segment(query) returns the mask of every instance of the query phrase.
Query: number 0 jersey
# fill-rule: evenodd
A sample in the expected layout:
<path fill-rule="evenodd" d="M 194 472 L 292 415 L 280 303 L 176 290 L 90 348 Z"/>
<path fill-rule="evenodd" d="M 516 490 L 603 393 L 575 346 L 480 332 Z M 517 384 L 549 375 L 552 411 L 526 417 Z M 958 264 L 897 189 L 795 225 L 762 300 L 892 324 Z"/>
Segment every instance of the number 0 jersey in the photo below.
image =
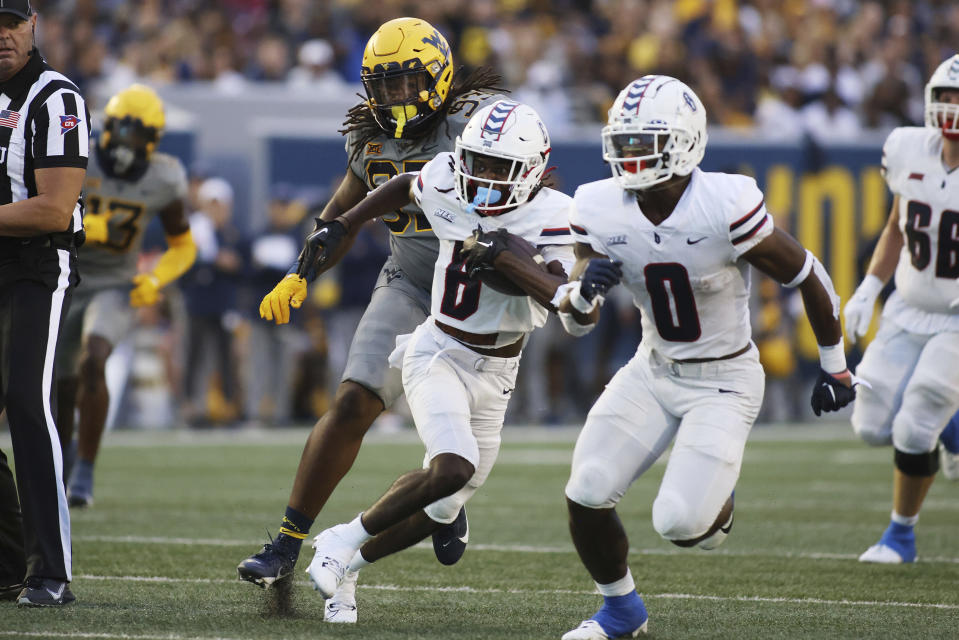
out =
<path fill-rule="evenodd" d="M 656 226 L 643 214 L 633 192 L 622 189 L 613 178 L 581 185 L 575 192 L 570 221 L 574 237 L 602 254 L 623 262 L 623 284 L 629 289 L 642 313 L 643 342 L 671 359 L 716 358 L 736 352 L 751 341 L 749 313 L 749 264 L 740 257 L 773 232 L 775 223 L 765 209 L 763 196 L 752 177 L 720 173 L 708 173 L 695 169 L 682 197 L 669 217 Z"/>
<path fill-rule="evenodd" d="M 936 333 L 942 331 L 959 331 L 959 211 L 959 170 L 948 172 L 942 164 L 942 133 L 935 128 L 903 127 L 894 130 L 887 139 L 883 149 L 883 173 L 891 191 L 899 196 L 898 222 L 904 241 L 895 273 L 896 292 L 887 303 L 884 315 L 892 315 L 896 323 L 917 333 Z"/>
<path fill-rule="evenodd" d="M 100 168 L 98 154 L 94 152 L 90 156 L 83 192 L 86 212 L 97 214 L 109 213 L 108 238 L 105 243 L 86 242 L 79 250 L 79 263 L 82 276 L 81 287 L 105 287 L 129 284 L 137 271 L 137 262 L 144 232 L 150 220 L 173 202 L 184 199 L 188 190 L 186 173 L 179 159 L 164 153 L 156 152 L 151 155 L 148 169 L 137 181 L 129 181 L 110 177 Z"/>
<path fill-rule="evenodd" d="M 385 133 L 372 139 L 354 157 L 354 152 L 360 137 L 355 130 L 347 135 L 346 149 L 350 162 L 350 171 L 371 190 L 400 173 L 418 171 L 438 153 L 452 151 L 456 140 L 473 114 L 491 101 L 502 99 L 503 95 L 481 92 L 472 92 L 456 98 L 448 108 L 444 123 L 440 122 L 428 136 L 415 141 L 396 139 Z M 403 209 L 381 218 L 391 232 L 390 244 L 393 260 L 416 285 L 429 290 L 432 277 L 431 265 L 435 262 L 438 246 L 430 224 L 419 207 L 412 203 Z"/>
<path fill-rule="evenodd" d="M 413 190 L 417 200 L 439 240 L 439 255 L 435 262 L 432 283 L 431 315 L 444 323 L 471 333 L 484 334 L 498 333 L 496 347 L 510 344 L 545 323 L 548 313 L 545 308 L 528 296 L 512 296 L 501 293 L 467 276 L 463 262 L 458 255 L 462 242 L 479 226 L 487 232 L 503 228 L 540 248 L 546 261 L 559 260 L 568 274 L 573 264 L 572 240 L 567 215 L 571 200 L 569 196 L 545 187 L 529 201 L 512 210 L 497 216 L 485 217 L 473 212 L 467 212 L 456 195 L 454 184 L 454 157 L 452 153 L 442 153 L 427 164 L 414 182 Z"/>

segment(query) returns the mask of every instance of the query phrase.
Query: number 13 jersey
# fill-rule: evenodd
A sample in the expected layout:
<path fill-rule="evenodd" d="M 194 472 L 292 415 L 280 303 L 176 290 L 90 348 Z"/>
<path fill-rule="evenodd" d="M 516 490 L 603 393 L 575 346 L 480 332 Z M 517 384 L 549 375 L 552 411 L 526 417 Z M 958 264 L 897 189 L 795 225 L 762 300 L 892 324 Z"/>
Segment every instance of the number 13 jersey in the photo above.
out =
<path fill-rule="evenodd" d="M 695 170 L 681 198 L 670 216 L 656 226 L 644 215 L 633 191 L 623 190 L 613 178 L 581 185 L 575 192 L 570 218 L 574 238 L 613 260 L 623 261 L 623 281 L 642 313 L 643 342 L 673 360 L 720 357 L 738 351 L 752 340 L 749 313 L 749 265 L 741 256 L 773 232 L 775 223 L 765 209 L 763 196 L 752 177 Z"/>
<path fill-rule="evenodd" d="M 918 333 L 937 333 L 941 331 L 959 331 L 959 211 L 959 170 L 947 171 L 942 163 L 942 133 L 935 128 L 904 127 L 893 130 L 883 148 L 883 174 L 892 192 L 899 196 L 898 223 L 904 242 L 895 273 L 896 292 L 887 303 L 884 315 L 891 316 L 897 324 Z"/>

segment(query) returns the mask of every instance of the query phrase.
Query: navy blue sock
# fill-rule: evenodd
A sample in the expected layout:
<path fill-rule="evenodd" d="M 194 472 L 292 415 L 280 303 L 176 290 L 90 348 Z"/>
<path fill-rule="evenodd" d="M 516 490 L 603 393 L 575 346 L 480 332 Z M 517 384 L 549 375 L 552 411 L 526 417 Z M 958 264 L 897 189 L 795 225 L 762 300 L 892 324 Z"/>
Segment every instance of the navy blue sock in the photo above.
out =
<path fill-rule="evenodd" d="M 308 536 L 310 528 L 314 521 L 293 508 L 288 506 L 284 517 L 281 523 L 278 535 L 275 542 L 277 546 L 294 553 L 298 554 L 303 540 Z"/>

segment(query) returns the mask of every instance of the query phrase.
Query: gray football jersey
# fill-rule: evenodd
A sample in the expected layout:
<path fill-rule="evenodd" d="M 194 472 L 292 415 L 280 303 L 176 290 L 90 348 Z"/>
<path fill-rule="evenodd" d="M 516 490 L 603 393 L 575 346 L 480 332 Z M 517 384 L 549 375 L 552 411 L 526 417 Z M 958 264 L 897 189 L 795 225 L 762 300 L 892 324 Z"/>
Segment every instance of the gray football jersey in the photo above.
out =
<path fill-rule="evenodd" d="M 137 272 L 137 262 L 144 231 L 152 218 L 173 202 L 186 196 L 187 190 L 186 172 L 180 161 L 171 155 L 156 152 L 151 155 L 149 167 L 140 179 L 132 182 L 109 177 L 100 167 L 96 153 L 91 153 L 83 190 L 86 213 L 110 213 L 108 240 L 104 243 L 87 242 L 79 250 L 79 267 L 82 287 L 104 287 L 128 284 Z"/>
<path fill-rule="evenodd" d="M 439 152 L 453 152 L 455 141 L 473 114 L 489 103 L 506 97 L 502 95 L 485 92 L 472 92 L 455 99 L 448 109 L 445 123 L 440 123 L 428 137 L 413 142 L 393 138 L 385 133 L 365 143 L 365 147 L 353 158 L 353 151 L 359 141 L 355 131 L 347 135 L 346 149 L 350 162 L 350 170 L 371 190 L 400 173 L 418 171 Z M 426 217 L 418 206 L 412 204 L 382 218 L 391 233 L 391 250 L 394 261 L 414 283 L 427 290 L 431 288 L 434 264 L 438 254 L 438 242 Z"/>

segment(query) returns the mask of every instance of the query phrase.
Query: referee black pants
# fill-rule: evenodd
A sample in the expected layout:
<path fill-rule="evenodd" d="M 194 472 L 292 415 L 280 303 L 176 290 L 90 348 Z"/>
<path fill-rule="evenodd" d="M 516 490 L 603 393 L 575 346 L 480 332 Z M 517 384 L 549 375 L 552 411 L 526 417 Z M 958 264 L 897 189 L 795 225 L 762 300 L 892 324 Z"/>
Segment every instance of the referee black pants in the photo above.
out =
<path fill-rule="evenodd" d="M 26 577 L 37 577 L 68 581 L 72 580 L 72 555 L 69 512 L 63 482 L 63 458 L 55 421 L 54 357 L 62 323 L 66 315 L 71 295 L 75 261 L 68 250 L 45 247 L 31 256 L 24 255 L 26 269 L 19 278 L 8 263 L 0 267 L 0 408 L 6 408 L 16 466 L 16 483 L 22 517 L 22 532 L 26 563 Z M 0 513 L 6 523 L 16 508 L 11 476 L 5 456 L 0 456 Z M 17 545 L 8 525 L 0 529 L 0 554 L 15 553 Z M 18 567 L 17 560 L 4 557 L 3 566 Z"/>

